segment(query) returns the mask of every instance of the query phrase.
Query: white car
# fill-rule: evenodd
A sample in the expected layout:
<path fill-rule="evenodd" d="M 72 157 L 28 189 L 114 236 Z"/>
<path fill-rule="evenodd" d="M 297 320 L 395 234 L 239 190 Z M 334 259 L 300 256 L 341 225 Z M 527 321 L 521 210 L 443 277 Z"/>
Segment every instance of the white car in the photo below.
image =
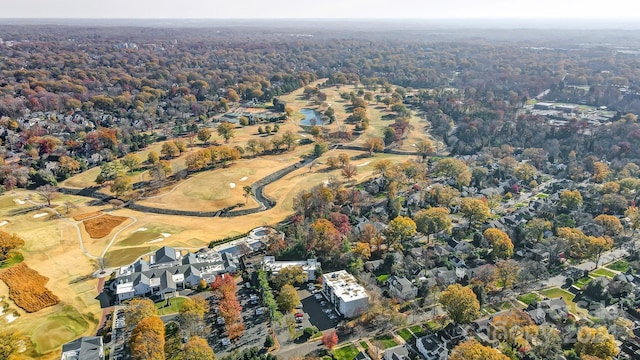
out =
<path fill-rule="evenodd" d="M 227 345 L 228 347 L 231 343 L 231 342 L 229 338 L 224 338 L 222 339 L 221 340 L 221 344 L 226 347 Z"/>

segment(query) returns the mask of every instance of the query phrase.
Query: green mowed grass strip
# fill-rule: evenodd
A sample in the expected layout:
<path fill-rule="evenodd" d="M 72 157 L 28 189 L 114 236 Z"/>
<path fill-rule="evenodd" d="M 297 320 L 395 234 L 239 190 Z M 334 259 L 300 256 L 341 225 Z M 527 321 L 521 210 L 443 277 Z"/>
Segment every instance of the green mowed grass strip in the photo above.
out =
<path fill-rule="evenodd" d="M 333 350 L 333 355 L 335 359 L 340 360 L 353 360 L 359 352 L 355 346 L 351 344 L 344 346 Z"/>
<path fill-rule="evenodd" d="M 623 272 L 623 273 L 627 272 L 630 267 L 630 265 L 625 261 L 623 260 L 619 260 L 615 262 L 606 266 L 606 268 L 617 271 Z"/>
<path fill-rule="evenodd" d="M 401 329 L 397 331 L 398 335 L 406 341 L 409 341 L 413 336 L 411 332 L 408 329 L 404 328 L 406 329 Z"/>
<path fill-rule="evenodd" d="M 419 325 L 415 325 L 408 328 L 417 336 L 415 337 L 420 337 L 424 335 L 425 335 L 426 332 L 423 326 Z"/>
<path fill-rule="evenodd" d="M 36 351 L 40 354 L 44 354 L 53 350 L 65 343 L 77 337 L 86 331 L 89 325 L 86 319 L 73 307 L 68 305 L 63 307 L 61 311 L 46 318 L 42 324 L 35 329 L 31 339 L 35 343 Z"/>
<path fill-rule="evenodd" d="M 365 350 L 367 350 L 369 345 L 368 344 L 366 341 L 361 341 L 360 343 L 361 347 Z"/>
<path fill-rule="evenodd" d="M 169 301 L 171 305 L 167 306 L 167 301 L 162 301 L 155 303 L 155 307 L 158 309 L 158 313 L 160 316 L 172 314 L 179 312 L 182 305 L 187 299 L 183 297 L 179 297 L 175 298 L 171 298 Z"/>
<path fill-rule="evenodd" d="M 613 272 L 603 268 L 601 268 L 591 272 L 592 275 L 599 276 L 604 276 L 608 278 L 612 278 L 615 277 L 616 273 Z"/>
<path fill-rule="evenodd" d="M 375 337 L 374 340 L 375 341 L 379 343 L 381 348 L 386 349 L 393 347 L 398 345 L 395 340 L 391 335 L 387 334 Z"/>
<path fill-rule="evenodd" d="M 540 300 L 539 296 L 537 294 L 533 293 L 527 293 L 529 294 L 525 294 L 518 297 L 518 301 L 519 300 L 527 305 L 531 305 L 530 304 L 539 300 Z"/>
<path fill-rule="evenodd" d="M 562 297 L 565 301 L 569 301 L 573 302 L 573 301 L 575 297 L 576 296 L 569 292 L 559 288 L 555 287 L 556 288 L 552 288 L 540 291 L 540 295 L 541 294 L 549 298 L 555 298 Z"/>

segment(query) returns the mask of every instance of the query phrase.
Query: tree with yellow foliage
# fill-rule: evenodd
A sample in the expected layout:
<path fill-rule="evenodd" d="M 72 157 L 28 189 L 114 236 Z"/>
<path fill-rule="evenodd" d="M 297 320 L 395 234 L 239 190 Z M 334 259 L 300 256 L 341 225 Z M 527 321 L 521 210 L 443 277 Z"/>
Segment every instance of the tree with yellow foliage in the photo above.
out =
<path fill-rule="evenodd" d="M 594 162 L 593 165 L 593 175 L 592 179 L 597 183 L 601 183 L 607 179 L 611 173 L 609 167 L 606 163 L 598 162 Z"/>
<path fill-rule="evenodd" d="M 24 348 L 28 346 L 29 342 L 28 338 L 16 331 L 7 329 L 2 329 L 0 332 L 0 359 L 16 359 L 20 356 L 18 354 L 23 351 Z"/>
<path fill-rule="evenodd" d="M 8 258 L 10 252 L 24 245 L 25 241 L 16 234 L 10 234 L 0 230 L 0 262 Z"/>
<path fill-rule="evenodd" d="M 435 232 L 437 241 L 439 232 L 451 230 L 452 225 L 452 221 L 449 216 L 450 211 L 446 208 L 440 207 L 433 207 L 428 209 L 424 209 L 415 214 L 414 219 L 418 231 L 429 236 Z"/>
<path fill-rule="evenodd" d="M 530 341 L 537 333 L 538 329 L 537 327 L 529 315 L 523 311 L 518 309 L 514 309 L 497 315 L 493 318 L 492 325 L 495 329 L 496 337 L 512 346 L 525 350 L 531 349 Z"/>
<path fill-rule="evenodd" d="M 130 300 L 127 307 L 125 311 L 125 315 L 126 323 L 132 327 L 139 323 L 143 319 L 148 317 L 157 316 L 158 312 L 152 300 L 144 298 L 138 298 Z"/>
<path fill-rule="evenodd" d="M 560 204 L 570 210 L 576 210 L 581 204 L 582 206 L 583 199 L 579 190 L 563 190 L 560 194 Z"/>
<path fill-rule="evenodd" d="M 623 231 L 623 227 L 619 219 L 615 216 L 611 215 L 602 214 L 597 216 L 593 219 L 594 223 L 595 223 L 601 226 L 605 229 L 604 235 L 615 236 L 619 235 Z"/>
<path fill-rule="evenodd" d="M 454 284 L 449 286 L 442 292 L 439 301 L 443 306 L 451 320 L 457 323 L 468 323 L 476 319 L 480 313 L 480 304 L 474 292 L 468 287 L 464 287 L 459 284 Z"/>
<path fill-rule="evenodd" d="M 456 346 L 452 351 L 449 358 L 451 360 L 509 360 L 509 358 L 501 353 L 497 350 L 490 347 L 484 346 L 475 340 L 468 340 Z"/>
<path fill-rule="evenodd" d="M 463 215 L 468 221 L 468 229 L 475 223 L 482 223 L 491 217 L 490 210 L 486 202 L 480 199 L 470 198 L 463 198 L 461 201 L 461 208 L 460 210 Z"/>
<path fill-rule="evenodd" d="M 577 335 L 577 342 L 575 346 L 576 352 L 580 355 L 590 355 L 605 360 L 610 360 L 620 352 L 616 344 L 614 336 L 609 333 L 606 327 L 601 326 L 597 328 L 585 327 L 580 328 Z"/>
<path fill-rule="evenodd" d="M 514 246 L 509 236 L 503 231 L 499 229 L 495 228 L 489 228 L 484 231 L 483 235 L 492 246 L 493 248 L 493 254 L 497 257 L 504 259 L 510 258 L 513 254 Z"/>
<path fill-rule="evenodd" d="M 212 349 L 208 344 L 206 340 L 198 336 L 192 336 L 189 340 L 184 346 L 183 353 L 183 360 L 215 360 L 216 358 L 214 353 Z"/>

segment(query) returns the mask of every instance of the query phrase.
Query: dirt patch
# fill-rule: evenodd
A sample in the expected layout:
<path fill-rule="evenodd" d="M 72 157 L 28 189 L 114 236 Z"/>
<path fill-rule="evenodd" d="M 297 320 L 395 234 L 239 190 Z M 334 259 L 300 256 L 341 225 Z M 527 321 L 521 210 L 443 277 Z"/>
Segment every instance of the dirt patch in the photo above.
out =
<path fill-rule="evenodd" d="M 106 236 L 116 227 L 123 223 L 128 218 L 123 217 L 106 214 L 106 215 L 101 216 L 93 218 L 83 221 L 85 229 L 91 238 L 102 238 Z"/>
<path fill-rule="evenodd" d="M 49 279 L 30 268 L 26 264 L 22 263 L 0 273 L 0 280 L 2 280 L 9 286 L 9 297 L 19 307 L 30 313 L 36 312 L 47 307 L 55 305 L 59 302 L 58 297 L 45 287 Z"/>
<path fill-rule="evenodd" d="M 89 218 L 95 217 L 104 214 L 100 211 L 95 211 L 97 212 L 92 212 L 80 214 L 73 217 L 73 219 L 77 221 L 81 221 L 85 220 Z"/>

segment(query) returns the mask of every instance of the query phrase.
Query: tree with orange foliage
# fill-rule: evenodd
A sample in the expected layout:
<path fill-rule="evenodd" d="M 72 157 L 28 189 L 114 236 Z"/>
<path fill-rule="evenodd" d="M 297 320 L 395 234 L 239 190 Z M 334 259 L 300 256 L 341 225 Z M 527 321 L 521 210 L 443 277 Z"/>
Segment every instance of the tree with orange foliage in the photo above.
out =
<path fill-rule="evenodd" d="M 490 347 L 484 346 L 475 340 L 468 340 L 458 345 L 453 349 L 449 358 L 451 360 L 509 360 L 509 357 L 502 354 L 497 350 Z"/>
<path fill-rule="evenodd" d="M 221 297 L 226 298 L 234 298 L 235 300 L 237 289 L 237 285 L 234 278 L 228 275 L 227 275 L 217 277 L 212 284 L 212 290 L 213 290 L 219 293 Z"/>
<path fill-rule="evenodd" d="M 335 331 L 330 331 L 325 333 L 324 333 L 322 337 L 322 343 L 330 350 L 337 345 L 339 340 L 337 335 Z"/>
<path fill-rule="evenodd" d="M 243 323 L 237 321 L 230 324 L 226 325 L 226 329 L 229 339 L 232 340 L 239 338 L 243 333 L 245 329 L 245 327 Z"/>
<path fill-rule="evenodd" d="M 148 360 L 165 360 L 164 347 L 165 340 L 164 335 L 165 329 L 162 321 L 158 316 L 153 316 L 142 319 L 132 331 L 130 343 L 131 353 L 133 359 Z"/>

